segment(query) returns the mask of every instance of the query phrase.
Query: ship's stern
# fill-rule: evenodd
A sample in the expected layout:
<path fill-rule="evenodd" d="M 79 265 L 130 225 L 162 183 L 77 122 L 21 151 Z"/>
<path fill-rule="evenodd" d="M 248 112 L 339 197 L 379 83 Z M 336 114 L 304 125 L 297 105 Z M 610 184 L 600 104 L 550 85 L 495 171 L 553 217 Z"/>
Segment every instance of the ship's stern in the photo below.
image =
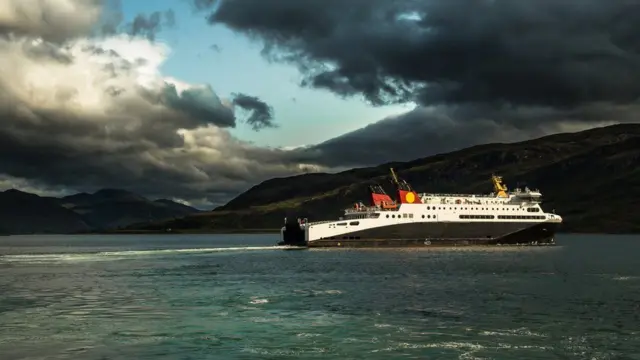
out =
<path fill-rule="evenodd" d="M 294 246 L 307 246 L 306 231 L 306 219 L 295 219 L 285 218 L 285 223 L 281 230 L 281 240 L 277 245 Z"/>

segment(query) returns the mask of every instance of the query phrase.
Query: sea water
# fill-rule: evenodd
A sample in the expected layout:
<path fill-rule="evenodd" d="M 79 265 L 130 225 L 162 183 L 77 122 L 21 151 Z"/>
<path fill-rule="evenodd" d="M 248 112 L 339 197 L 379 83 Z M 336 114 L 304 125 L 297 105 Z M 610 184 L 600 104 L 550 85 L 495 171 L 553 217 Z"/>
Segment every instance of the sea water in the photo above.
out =
<path fill-rule="evenodd" d="M 321 249 L 286 251 L 274 246 L 278 235 L 145 235 L 95 236 L 13 236 L 0 238 L 0 360 L 27 359 L 511 359 L 640 359 L 640 238 L 636 236 L 559 235 L 555 247 L 440 248 L 428 249 Z"/>

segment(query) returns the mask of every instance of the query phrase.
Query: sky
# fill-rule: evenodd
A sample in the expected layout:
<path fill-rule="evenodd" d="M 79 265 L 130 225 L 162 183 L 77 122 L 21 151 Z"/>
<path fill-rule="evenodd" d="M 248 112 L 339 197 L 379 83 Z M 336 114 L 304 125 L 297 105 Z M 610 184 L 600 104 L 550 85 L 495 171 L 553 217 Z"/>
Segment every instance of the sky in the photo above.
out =
<path fill-rule="evenodd" d="M 102 188 L 122 188 L 152 198 L 169 198 L 201 208 L 215 207 L 267 179 L 315 171 L 332 172 L 395 161 L 405 161 L 486 143 L 520 141 L 555 133 L 638 121 L 640 86 L 640 3 L 623 1 L 575 0 L 562 1 L 464 0 L 350 0 L 349 8 L 337 0 L 44 0 L 40 1 L 6 0 L 0 4 L 0 166 L 0 189 L 14 188 L 48 196 L 97 191 Z"/>
<path fill-rule="evenodd" d="M 175 12 L 176 26 L 157 33 L 156 40 L 168 44 L 173 51 L 162 67 L 164 73 L 192 83 L 204 82 L 212 85 L 219 96 L 228 97 L 233 93 L 250 89 L 252 94 L 263 100 L 275 109 L 280 127 L 277 131 L 255 132 L 245 126 L 231 130 L 236 136 L 260 145 L 289 147 L 318 143 L 364 126 L 371 122 L 388 116 L 400 114 L 414 107 L 412 103 L 386 106 L 375 108 L 358 99 L 344 99 L 325 91 L 301 88 L 299 84 L 301 77 L 294 67 L 267 61 L 260 54 L 261 46 L 221 25 L 210 26 L 206 21 L 206 14 L 194 11 L 193 3 L 186 1 L 164 0 L 153 1 L 123 0 L 121 6 L 125 18 L 132 19 L 138 14 L 169 10 Z M 255 79 L 260 74 L 259 82 Z"/>

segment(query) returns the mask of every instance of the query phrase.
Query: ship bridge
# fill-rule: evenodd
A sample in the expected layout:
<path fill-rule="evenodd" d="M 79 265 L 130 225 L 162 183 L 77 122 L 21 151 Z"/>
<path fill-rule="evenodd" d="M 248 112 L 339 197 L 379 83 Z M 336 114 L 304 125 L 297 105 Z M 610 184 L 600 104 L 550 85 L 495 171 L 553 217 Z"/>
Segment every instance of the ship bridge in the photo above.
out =
<path fill-rule="evenodd" d="M 532 190 L 527 187 L 523 190 L 517 188 L 513 194 L 514 197 L 517 201 L 533 203 L 540 203 L 542 200 L 542 195 L 540 191 L 536 189 L 537 190 Z"/>

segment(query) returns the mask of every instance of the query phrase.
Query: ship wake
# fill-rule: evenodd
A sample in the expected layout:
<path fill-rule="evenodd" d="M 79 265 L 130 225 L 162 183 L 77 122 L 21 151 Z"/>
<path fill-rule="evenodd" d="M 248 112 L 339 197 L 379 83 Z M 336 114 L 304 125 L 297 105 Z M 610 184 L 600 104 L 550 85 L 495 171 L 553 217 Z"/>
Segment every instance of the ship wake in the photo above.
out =
<path fill-rule="evenodd" d="M 140 250 L 116 251 L 109 251 L 89 253 L 85 252 L 71 253 L 41 254 L 32 254 L 6 255 L 0 256 L 0 263 L 57 263 L 76 262 L 107 261 L 133 259 L 141 257 L 166 256 L 182 254 L 200 254 L 226 252 L 240 252 L 278 250 L 283 250 L 290 249 L 290 246 L 247 246 L 245 247 L 227 247 L 205 248 L 164 249 Z"/>

